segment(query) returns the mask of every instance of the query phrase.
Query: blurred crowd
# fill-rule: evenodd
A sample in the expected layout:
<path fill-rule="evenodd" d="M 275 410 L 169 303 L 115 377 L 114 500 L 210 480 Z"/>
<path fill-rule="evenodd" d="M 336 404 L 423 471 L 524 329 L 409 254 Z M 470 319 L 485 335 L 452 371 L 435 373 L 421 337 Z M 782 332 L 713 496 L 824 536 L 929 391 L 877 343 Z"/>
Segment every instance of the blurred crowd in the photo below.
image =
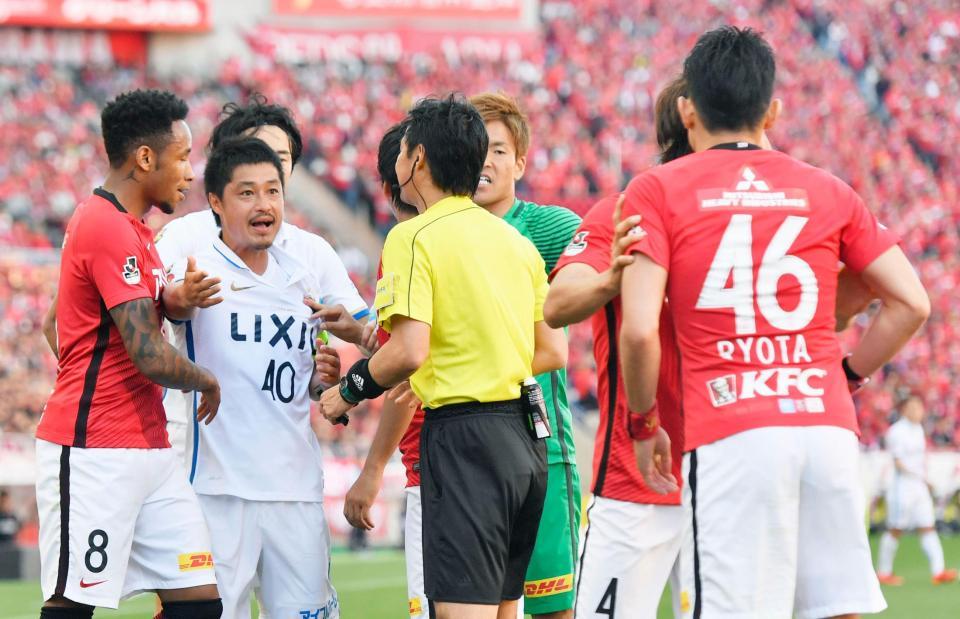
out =
<path fill-rule="evenodd" d="M 300 173 L 312 174 L 333 188 L 347 205 L 368 215 L 370 224 L 383 231 L 391 225 L 391 213 L 377 188 L 375 150 L 383 131 L 420 97 L 452 91 L 502 90 L 520 98 L 532 122 L 532 140 L 526 175 L 517 190 L 522 197 L 584 211 L 599 197 L 619 190 L 629 178 L 656 162 L 652 120 L 653 101 L 663 85 L 681 71 L 681 60 L 699 33 L 722 22 L 758 27 L 779 54 L 777 95 L 783 99 L 785 114 L 769 135 L 775 147 L 833 172 L 851 184 L 885 223 L 897 231 L 933 297 L 934 313 L 923 332 L 858 398 L 865 444 L 875 445 L 905 395 L 917 392 L 928 403 L 930 429 L 937 445 L 960 445 L 960 403 L 955 385 L 960 367 L 960 350 L 951 346 L 960 322 L 960 309 L 950 302 L 958 277 L 959 164 L 951 156 L 960 128 L 960 8 L 953 0 L 847 2 L 842 0 L 746 0 L 705 3 L 689 0 L 581 0 L 566 3 L 547 0 L 540 4 L 542 46 L 528 57 L 506 61 L 467 60 L 415 54 L 398 62 L 341 61 L 309 66 L 279 66 L 264 52 L 249 66 L 227 62 L 214 81 L 180 78 L 159 80 L 139 70 L 55 68 L 47 65 L 0 67 L 0 245 L 28 248 L 57 247 L 72 209 L 102 177 L 105 160 L 98 136 L 99 108 L 119 91 L 143 85 L 172 88 L 190 103 L 198 175 L 202 172 L 205 144 L 221 104 L 259 92 L 293 109 L 304 131 L 305 152 Z M 55 265 L 0 262 L 0 355 L 0 430 L 20 430 L 34 422 L 53 378 L 53 358 L 43 350 L 38 327 L 55 282 Z M 596 406 L 595 373 L 587 328 L 572 329 L 569 382 L 578 411 Z M 331 430 L 330 441 L 336 450 L 364 449 L 377 412 L 373 409 L 358 414 L 348 429 Z M 371 274 L 356 272 L 361 292 L 371 298 Z M 198 190 L 191 195 L 189 210 L 204 207 Z"/>

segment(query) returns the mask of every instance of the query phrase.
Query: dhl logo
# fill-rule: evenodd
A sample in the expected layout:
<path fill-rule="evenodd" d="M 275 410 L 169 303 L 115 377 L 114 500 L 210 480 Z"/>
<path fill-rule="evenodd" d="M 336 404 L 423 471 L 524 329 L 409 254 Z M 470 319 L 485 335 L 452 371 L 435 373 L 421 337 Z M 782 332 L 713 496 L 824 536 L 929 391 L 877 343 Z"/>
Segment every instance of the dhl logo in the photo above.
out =
<path fill-rule="evenodd" d="M 524 588 L 526 597 L 539 597 L 558 594 L 571 590 L 573 582 L 572 574 L 567 574 L 562 576 L 533 581 L 526 581 Z"/>
<path fill-rule="evenodd" d="M 416 617 L 420 616 L 423 612 L 422 605 L 418 597 L 408 599 L 409 615 L 412 617 Z"/>
<path fill-rule="evenodd" d="M 203 553 L 186 553 L 178 555 L 179 570 L 182 572 L 209 569 L 213 569 L 214 565 L 211 552 L 205 552 Z"/>

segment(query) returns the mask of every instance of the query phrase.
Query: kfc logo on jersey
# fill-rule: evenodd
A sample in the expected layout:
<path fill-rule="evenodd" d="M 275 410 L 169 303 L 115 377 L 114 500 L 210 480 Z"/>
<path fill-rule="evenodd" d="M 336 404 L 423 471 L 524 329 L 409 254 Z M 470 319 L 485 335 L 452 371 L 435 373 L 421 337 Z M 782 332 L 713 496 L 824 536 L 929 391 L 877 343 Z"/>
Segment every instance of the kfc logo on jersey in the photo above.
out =
<path fill-rule="evenodd" d="M 128 256 L 122 269 L 122 275 L 125 282 L 132 286 L 138 285 L 141 281 L 141 274 L 137 264 L 137 260 L 135 256 Z"/>
<path fill-rule="evenodd" d="M 569 256 L 575 256 L 581 254 L 587 247 L 587 243 L 586 239 L 589 234 L 589 231 L 581 231 L 576 233 L 564 251 L 564 255 Z"/>
<path fill-rule="evenodd" d="M 737 385 L 736 376 L 731 374 L 718 377 L 707 382 L 710 397 L 714 407 L 720 407 L 735 403 L 737 400 Z"/>

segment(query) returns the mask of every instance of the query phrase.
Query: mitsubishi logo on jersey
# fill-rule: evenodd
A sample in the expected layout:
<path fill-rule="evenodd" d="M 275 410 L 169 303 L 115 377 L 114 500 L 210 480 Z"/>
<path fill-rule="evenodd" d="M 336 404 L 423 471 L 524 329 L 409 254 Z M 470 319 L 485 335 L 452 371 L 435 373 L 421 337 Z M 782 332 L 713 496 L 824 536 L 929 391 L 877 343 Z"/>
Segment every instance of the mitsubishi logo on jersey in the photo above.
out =
<path fill-rule="evenodd" d="M 765 192 L 771 190 L 765 181 L 757 179 L 756 175 L 751 168 L 745 167 L 741 173 L 742 180 L 737 183 L 736 187 L 736 191 L 748 191 L 752 190 Z"/>

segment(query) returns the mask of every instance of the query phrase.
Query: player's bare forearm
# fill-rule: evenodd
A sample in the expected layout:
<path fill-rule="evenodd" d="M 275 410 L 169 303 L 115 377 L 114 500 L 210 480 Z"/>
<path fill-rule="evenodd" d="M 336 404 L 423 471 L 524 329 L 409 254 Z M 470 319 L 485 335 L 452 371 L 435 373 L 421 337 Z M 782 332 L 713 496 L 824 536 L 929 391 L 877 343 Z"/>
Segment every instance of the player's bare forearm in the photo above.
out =
<path fill-rule="evenodd" d="M 660 313 L 663 303 L 667 272 L 643 254 L 637 254 L 636 262 L 624 269 L 621 285 L 622 318 L 619 342 L 623 379 L 630 409 L 642 413 L 651 409 L 655 403 L 661 356 L 659 331 Z"/>
<path fill-rule="evenodd" d="M 386 466 L 393 454 L 397 449 L 415 413 L 416 407 L 405 403 L 400 403 L 389 392 L 385 398 L 379 422 L 363 467 L 366 473 L 381 477 Z"/>
<path fill-rule="evenodd" d="M 537 375 L 561 369 L 566 366 L 568 355 L 568 345 L 565 332 L 561 329 L 553 329 L 545 321 L 539 321 L 534 324 L 535 347 L 531 367 L 532 374 Z"/>
<path fill-rule="evenodd" d="M 580 263 L 574 263 L 563 267 L 553 279 L 544 306 L 544 319 L 550 327 L 557 328 L 580 322 L 588 318 L 619 294 L 619 280 L 611 275 L 610 269 L 599 274 L 592 266 Z"/>
<path fill-rule="evenodd" d="M 390 339 L 370 358 L 368 368 L 371 375 L 378 384 L 386 388 L 392 387 L 409 378 L 426 360 L 429 354 L 430 334 L 430 325 L 423 322 L 396 315 L 391 318 L 392 329 Z"/>
<path fill-rule="evenodd" d="M 117 328 L 128 354 L 138 370 L 155 383 L 168 388 L 188 390 L 207 390 L 215 380 L 209 372 L 191 362 L 164 340 L 157 322 L 157 316 L 152 298 L 141 298 L 122 303 L 109 311 Z"/>
<path fill-rule="evenodd" d="M 58 295 L 55 293 L 50 306 L 44 316 L 41 327 L 43 335 L 50 349 L 56 358 L 59 358 L 59 354 L 57 342 L 56 323 L 56 312 Z"/>
<path fill-rule="evenodd" d="M 877 296 L 865 283 L 862 277 L 845 266 L 838 275 L 837 292 L 835 308 L 836 332 L 845 330 L 855 316 L 863 312 Z"/>
<path fill-rule="evenodd" d="M 929 298 L 914 270 L 899 247 L 893 247 L 875 260 L 863 272 L 864 283 L 876 292 L 881 302 L 880 308 L 858 344 L 853 350 L 848 364 L 859 376 L 870 376 L 895 355 L 913 336 L 922 326 L 930 314 L 930 303 Z"/>

